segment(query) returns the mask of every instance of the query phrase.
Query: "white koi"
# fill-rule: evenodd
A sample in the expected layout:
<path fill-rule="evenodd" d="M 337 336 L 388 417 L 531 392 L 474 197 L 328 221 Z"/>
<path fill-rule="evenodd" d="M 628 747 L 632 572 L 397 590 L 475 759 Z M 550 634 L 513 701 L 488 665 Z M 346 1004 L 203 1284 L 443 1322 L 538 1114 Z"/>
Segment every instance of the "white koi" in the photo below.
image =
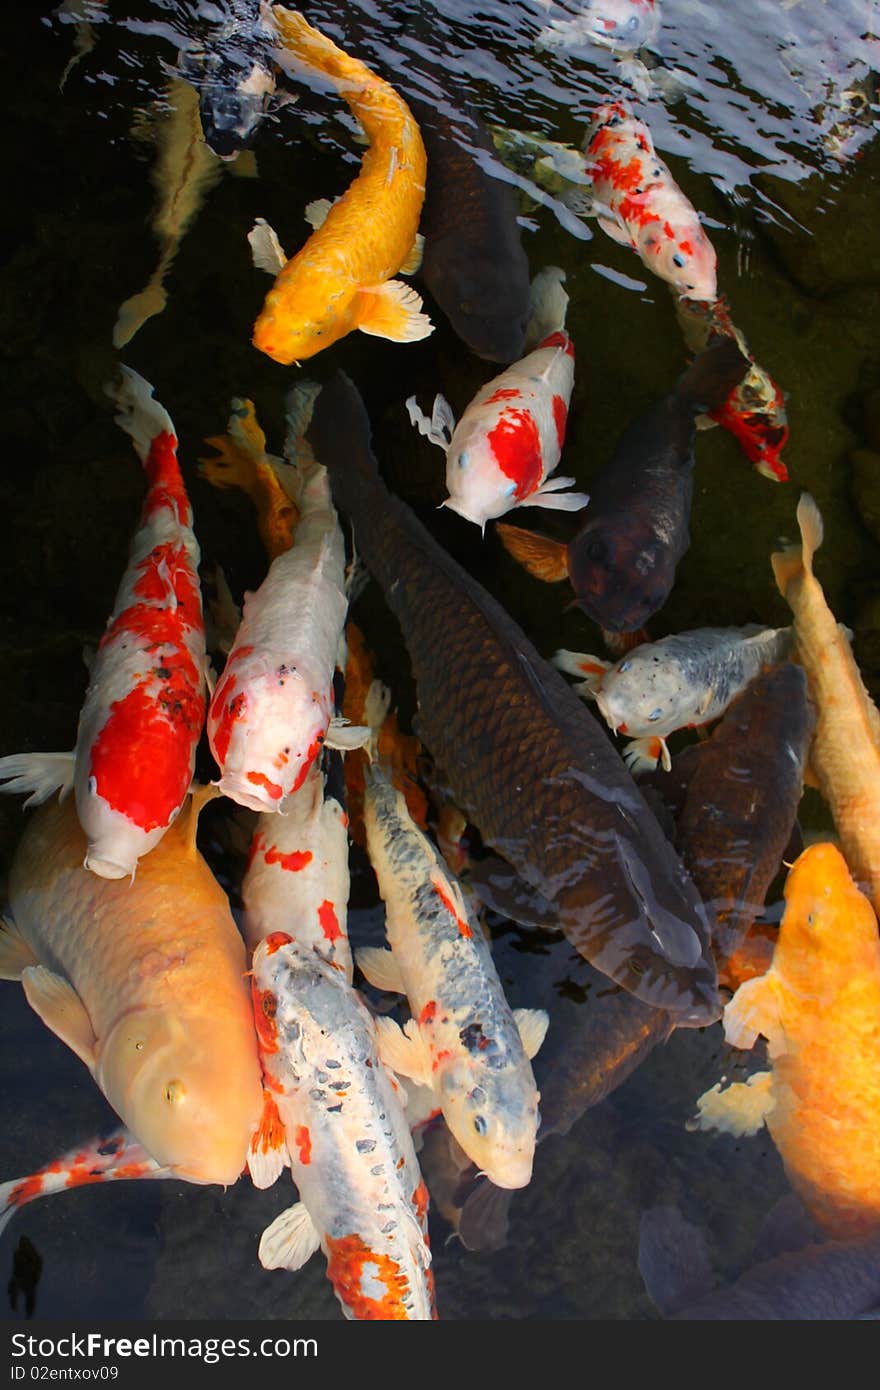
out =
<path fill-rule="evenodd" d="M 510 1010 L 481 927 L 470 919 L 460 889 L 429 840 L 411 820 L 404 797 L 375 766 L 366 773 L 365 823 L 368 849 L 386 907 L 386 931 L 392 951 L 368 948 L 355 953 L 358 964 L 371 984 L 405 993 L 412 1015 L 404 1030 L 389 1016 L 376 1019 L 382 1058 L 392 1069 L 424 1086 L 433 1086 L 447 1124 L 464 1151 L 499 1187 L 518 1188 L 530 1182 L 538 1122 L 538 1092 L 530 1060 L 542 1043 L 549 1019 L 544 1010 Z"/>
<path fill-rule="evenodd" d="M 472 400 L 458 424 L 443 395 L 436 396 L 430 421 L 419 408 L 413 395 L 406 403 L 411 423 L 446 452 L 446 484 L 449 496 L 443 504 L 484 529 L 486 522 L 518 506 L 536 506 L 560 510 L 580 510 L 588 501 L 586 494 L 560 491 L 576 482 L 572 477 L 551 477 L 561 457 L 574 378 L 574 344 L 564 328 L 568 297 L 562 287 L 563 271 L 549 266 L 532 283 L 532 315 L 526 343 L 537 344 L 526 356 L 484 386 Z"/>
<path fill-rule="evenodd" d="M 274 933 L 258 944 L 253 957 L 253 999 L 263 1068 L 277 1112 L 276 1133 L 283 1136 L 284 1160 L 288 1162 L 301 1200 L 274 1220 L 263 1234 L 258 1253 L 263 1267 L 298 1270 L 319 1247 L 327 1258 L 327 1272 L 346 1318 L 361 1320 L 426 1320 L 435 1316 L 427 1223 L 428 1193 L 421 1176 L 399 1086 L 379 1060 L 374 1020 L 339 968 L 326 962 L 314 948 L 300 946 L 283 933 Z"/>
<path fill-rule="evenodd" d="M 698 727 L 721 717 L 736 696 L 766 667 L 788 658 L 794 645 L 793 629 L 762 629 L 756 624 L 740 628 L 700 628 L 640 645 L 612 664 L 590 655 L 558 649 L 551 661 L 567 674 L 585 677 L 574 689 L 586 699 L 594 699 L 612 732 L 633 736 L 622 754 L 632 771 L 646 770 L 660 763 L 669 771 L 671 760 L 665 738 L 683 727 Z"/>

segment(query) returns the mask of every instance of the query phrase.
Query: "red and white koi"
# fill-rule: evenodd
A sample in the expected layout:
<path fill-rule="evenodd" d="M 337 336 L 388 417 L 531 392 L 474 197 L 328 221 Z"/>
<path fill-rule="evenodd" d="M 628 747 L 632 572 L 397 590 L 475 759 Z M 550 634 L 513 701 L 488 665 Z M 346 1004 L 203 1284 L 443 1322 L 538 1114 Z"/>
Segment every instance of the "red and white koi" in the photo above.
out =
<path fill-rule="evenodd" d="M 710 412 L 702 420 L 719 424 L 735 437 L 743 452 L 760 474 L 774 481 L 786 482 L 789 475 L 781 456 L 789 436 L 785 398 L 781 389 L 755 360 L 741 331 L 732 323 L 727 303 L 722 297 L 710 304 L 675 295 L 676 315 L 688 349 L 699 355 L 713 338 L 720 336 L 733 337 L 750 364 L 749 370 L 719 408 Z"/>
<path fill-rule="evenodd" d="M 179 1178 L 179 1174 L 155 1161 L 135 1138 L 124 1127 L 105 1137 L 100 1137 L 70 1150 L 26 1177 L 0 1183 L 0 1233 L 19 1209 L 34 1199 L 96 1183 L 125 1180 Z"/>
<path fill-rule="evenodd" d="M 586 170 L 591 180 L 599 224 L 612 239 L 635 250 L 646 267 L 673 286 L 677 293 L 697 300 L 714 301 L 717 296 L 715 251 L 701 225 L 698 214 L 675 181 L 670 170 L 657 153 L 647 124 L 637 119 L 622 101 L 611 101 L 598 106 L 584 141 Z"/>
<path fill-rule="evenodd" d="M 620 54 L 630 54 L 653 43 L 660 28 L 660 0 L 580 0 L 575 18 L 565 20 L 555 19 L 538 35 L 537 47 L 549 49 L 566 49 L 589 41 Z"/>
<path fill-rule="evenodd" d="M 0 759 L 0 777 L 11 779 L 2 790 L 32 792 L 25 805 L 42 803 L 59 787 L 63 796 L 74 786 L 78 816 L 88 841 L 85 866 L 105 879 L 134 876 L 138 860 L 157 844 L 179 812 L 192 782 L 195 752 L 205 720 L 205 636 L 198 573 L 200 551 L 192 529 L 191 511 L 177 460 L 177 440 L 170 416 L 153 397 L 153 386 L 124 366 L 120 385 L 112 392 L 120 409 L 115 421 L 131 436 L 149 481 L 139 528 L 134 536 L 128 566 L 95 658 L 72 753 L 16 755 Z"/>
<path fill-rule="evenodd" d="M 280 814 L 261 814 L 254 830 L 248 866 L 242 884 L 245 941 L 251 950 L 272 932 L 289 932 L 301 945 L 318 947 L 325 958 L 339 966 L 350 983 L 354 972 L 346 928 L 349 885 L 347 815 L 339 800 L 328 791 L 323 770 L 318 762 L 312 766 L 303 785 L 284 801 Z"/>
<path fill-rule="evenodd" d="M 740 628 L 700 628 L 635 647 L 613 664 L 594 656 L 558 649 L 551 661 L 565 673 L 585 678 L 573 688 L 586 699 L 594 699 L 611 731 L 632 736 L 622 755 L 633 772 L 656 767 L 660 761 L 667 771 L 672 765 L 665 737 L 680 729 L 698 727 L 719 718 L 738 694 L 766 667 L 788 658 L 794 645 L 793 629 L 762 629 L 756 624 Z"/>
<path fill-rule="evenodd" d="M 386 931 L 391 950 L 368 948 L 356 952 L 357 963 L 371 984 L 406 994 L 412 1016 L 403 1030 L 387 1015 L 376 1020 L 381 1056 L 389 1067 L 421 1085 L 433 1087 L 449 1129 L 470 1158 L 500 1187 L 519 1188 L 530 1182 L 539 1117 L 539 1096 L 530 1060 L 540 1048 L 549 1019 L 543 1009 L 510 1011 L 481 926 L 470 917 L 458 884 L 431 843 L 410 818 L 404 797 L 375 765 L 366 775 L 365 821 L 368 850 L 386 907 Z"/>
<path fill-rule="evenodd" d="M 344 542 L 324 467 L 307 456 L 299 461 L 300 495 L 294 500 L 300 512 L 293 547 L 276 557 L 258 591 L 246 595 L 242 620 L 208 710 L 207 728 L 211 750 L 221 770 L 217 785 L 222 793 L 253 810 L 278 812 L 285 797 L 302 786 L 323 745 L 343 750 L 361 746 L 370 731 L 348 726 L 334 712 L 333 682 L 348 606 L 345 584 Z"/>
<path fill-rule="evenodd" d="M 264 1154 L 250 1160 L 253 1179 L 260 1187 L 272 1181 L 287 1160 L 301 1200 L 274 1220 L 261 1237 L 258 1255 L 265 1268 L 299 1269 L 319 1247 L 326 1255 L 328 1275 L 346 1318 L 361 1320 L 426 1320 L 435 1316 L 427 1222 L 428 1194 L 421 1176 L 398 1084 L 379 1061 L 374 1020 L 338 966 L 325 962 L 314 948 L 301 946 L 284 933 L 274 933 L 258 944 L 253 957 L 253 1000 L 265 1081 L 275 1106 L 274 1124 L 267 1115 Z"/>
<path fill-rule="evenodd" d="M 536 276 L 532 284 L 532 315 L 526 341 L 535 349 L 480 389 L 457 425 L 446 398 L 437 394 L 430 421 L 418 407 L 414 395 L 405 402 L 411 423 L 447 453 L 446 482 L 449 496 L 443 504 L 484 529 L 486 522 L 518 506 L 537 506 L 568 511 L 581 509 L 589 501 L 585 493 L 559 493 L 576 481 L 571 477 L 550 477 L 561 459 L 574 376 L 574 344 L 564 328 L 568 297 L 562 287 L 564 273 L 550 266 Z"/>

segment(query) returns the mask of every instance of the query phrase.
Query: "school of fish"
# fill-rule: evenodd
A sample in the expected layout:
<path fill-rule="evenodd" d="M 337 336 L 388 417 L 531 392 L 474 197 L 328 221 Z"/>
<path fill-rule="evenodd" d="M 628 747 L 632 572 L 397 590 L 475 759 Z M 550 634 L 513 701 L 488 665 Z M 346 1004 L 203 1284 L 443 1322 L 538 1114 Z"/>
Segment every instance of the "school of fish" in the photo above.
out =
<path fill-rule="evenodd" d="M 341 44 L 283 5 L 235 6 L 229 27 L 182 54 L 157 124 L 155 229 L 161 258 L 145 290 L 122 304 L 111 338 L 117 350 L 165 306 L 179 244 L 226 161 L 253 177 L 249 146 L 261 121 L 304 89 L 343 104 L 363 135 L 358 174 L 337 198 L 301 209 L 312 231 L 289 258 L 265 218 L 247 234 L 254 266 L 275 276 L 260 313 L 240 336 L 287 371 L 277 403 L 287 425 L 282 457 L 271 454 L 253 399 L 237 395 L 197 472 L 203 484 L 247 493 L 246 522 L 265 550 L 264 578 L 238 602 L 219 567 L 203 602 L 198 525 L 184 479 L 197 474 L 150 382 L 121 363 L 105 389 L 144 469 L 146 491 L 115 600 L 94 655 L 71 752 L 11 752 L 0 759 L 0 788 L 33 806 L 14 855 L 0 930 L 0 979 L 20 982 L 29 1007 L 87 1068 L 121 1125 L 0 1184 L 0 1229 L 35 1198 L 95 1183 L 142 1179 L 263 1188 L 292 1180 L 296 1198 L 262 1230 L 254 1259 L 292 1277 L 320 1250 L 341 1315 L 356 1321 L 442 1318 L 433 1277 L 447 1223 L 468 1250 L 497 1250 L 509 1236 L 507 1209 L 533 1178 L 537 1149 L 621 1084 L 674 1029 L 713 1029 L 741 1053 L 765 1039 L 768 1066 L 695 1096 L 694 1143 L 767 1129 L 829 1261 L 869 1261 L 854 1306 L 871 1311 L 880 1200 L 880 716 L 820 582 L 823 515 L 805 491 L 795 509 L 800 541 L 767 558 L 791 626 L 710 626 L 653 638 L 646 628 L 670 598 L 687 547 L 701 424 L 721 423 L 764 477 L 785 483 L 786 399 L 732 322 L 704 224 L 618 87 L 661 32 L 657 0 L 587 0 L 544 25 L 534 44 L 556 60 L 596 44 L 620 59 L 620 76 L 591 112 L 581 150 L 514 132 L 495 134 L 508 163 L 546 180 L 564 166 L 575 190 L 569 202 L 670 286 L 688 353 L 666 396 L 625 416 L 613 456 L 584 464 L 572 445 L 577 378 L 565 268 L 537 267 L 529 283 L 512 194 L 493 195 L 480 160 L 465 177 L 480 212 L 470 230 L 444 207 L 462 151 L 445 117 L 357 54 L 364 18 Z M 503 365 L 456 416 L 438 391 L 429 418 L 395 375 L 395 349 L 376 344 L 397 426 L 382 434 L 334 347 L 356 330 L 397 346 L 422 342 L 436 327 L 410 284 L 425 258 L 427 288 L 473 357 Z M 458 557 L 487 551 L 494 530 L 504 550 L 544 584 L 569 580 L 574 602 L 605 642 L 607 658 L 535 642 Z M 673 1207 L 643 1213 L 637 1264 L 658 1310 L 671 1317 L 719 1317 L 703 1238 Z M 404 417 L 443 454 L 449 530 L 434 532 L 392 486 L 424 454 L 441 495 L 436 456 L 406 428 Z M 359 597 L 366 589 L 395 615 L 414 681 L 416 713 L 377 679 L 389 658 Z M 522 997 L 508 998 L 510 941 L 492 931 L 491 913 L 540 942 Z M 482 322 L 458 262 L 480 265 L 473 228 L 501 228 Z M 366 875 L 385 936 L 350 940 L 352 875 Z M 206 806 L 237 852 L 222 884 L 198 844 L 200 817 Z M 805 781 L 819 789 L 835 832 L 803 848 L 797 816 Z M 559 513 L 567 541 L 497 520 L 526 506 Z M 745 1307 L 765 1297 L 760 1266 L 727 1291 Z M 676 1242 L 694 1259 L 689 1279 L 667 1273 Z M 785 876 L 779 928 L 765 913 L 775 878 Z M 294 369 L 328 351 L 318 384 Z M 471 153 L 491 143 L 480 122 Z"/>

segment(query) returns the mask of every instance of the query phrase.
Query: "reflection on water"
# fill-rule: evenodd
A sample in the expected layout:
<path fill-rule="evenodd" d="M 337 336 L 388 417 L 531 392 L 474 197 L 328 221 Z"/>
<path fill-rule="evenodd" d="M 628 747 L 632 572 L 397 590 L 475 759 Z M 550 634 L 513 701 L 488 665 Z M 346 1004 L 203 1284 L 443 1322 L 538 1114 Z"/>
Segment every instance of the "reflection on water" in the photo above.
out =
<path fill-rule="evenodd" d="M 855 649 L 871 689 L 880 681 L 880 597 L 876 580 L 880 523 L 880 370 L 875 331 L 880 308 L 877 5 L 866 0 L 749 0 L 747 6 L 664 0 L 657 36 L 634 54 L 587 43 L 539 45 L 541 32 L 575 8 L 539 2 L 351 3 L 309 5 L 308 18 L 411 94 L 453 117 L 465 106 L 492 122 L 579 147 L 593 106 L 609 93 L 627 96 L 705 224 L 719 257 L 719 286 L 754 355 L 788 394 L 790 485 L 760 477 L 721 429 L 699 437 L 691 545 L 651 636 L 702 625 L 788 622 L 768 565 L 781 536 L 794 539 L 794 509 L 802 487 L 815 494 L 827 526 L 818 568 L 832 609 L 855 630 Z M 3 553 L 4 752 L 70 747 L 87 679 L 81 655 L 100 635 L 123 567 L 143 485 L 103 393 L 117 358 L 110 338 L 120 304 L 148 281 L 158 255 L 151 229 L 153 144 L 142 139 L 181 54 L 197 52 L 214 5 L 76 0 L 51 13 L 10 19 L 4 73 L 13 133 L 0 229 L 7 254 L 2 293 L 7 532 Z M 719 1078 L 754 1070 L 754 1056 L 730 1054 L 718 1026 L 653 1039 L 626 1082 L 567 1127 L 554 1086 L 554 1133 L 538 1147 L 532 1184 L 510 1203 L 507 1247 L 484 1254 L 465 1250 L 438 1214 L 433 1231 L 440 1317 L 654 1318 L 636 1262 L 643 1211 L 671 1203 L 710 1235 L 716 1274 L 735 1281 L 786 1179 L 766 1132 L 748 1141 L 685 1131 L 696 1098 Z M 249 333 L 267 285 L 250 263 L 246 234 L 258 215 L 273 223 L 285 247 L 302 244 L 306 203 L 343 192 L 363 157 L 343 103 L 282 74 L 253 140 L 257 178 L 224 178 L 208 193 L 167 277 L 168 307 L 142 327 L 122 358 L 148 378 L 175 421 L 205 564 L 222 563 L 235 596 L 260 583 L 265 563 L 247 500 L 212 489 L 195 476 L 203 439 L 223 428 L 232 395 L 252 396 L 271 441 L 283 438 L 283 396 L 291 375 L 252 350 Z M 37 1316 L 339 1316 L 320 1258 L 290 1277 L 262 1270 L 255 1255 L 259 1233 L 291 1199 L 287 1178 L 262 1194 L 243 1181 L 226 1192 L 173 1184 L 101 1186 L 27 1207 L 5 1231 L 0 1249 L 9 1277 L 43 1259 L 34 1299 Z M 532 273 L 547 263 L 564 267 L 578 364 L 563 466 L 587 492 L 626 423 L 669 387 L 682 368 L 682 344 L 668 290 L 592 224 L 482 149 L 478 158 L 523 193 L 523 238 Z M 413 504 L 445 546 L 504 603 L 542 652 L 598 650 L 598 629 L 514 565 L 493 536 L 432 508 L 443 497 L 441 454 L 411 432 L 402 401 L 442 390 L 458 414 L 496 368 L 465 351 L 436 306 L 425 302 L 438 329 L 428 341 L 403 348 L 351 335 L 314 366 L 317 377 L 341 364 L 364 390 L 388 484 Z M 6 985 L 3 1177 L 24 1174 L 113 1119 L 83 1067 L 35 1018 L 17 987 Z M 499 966 L 513 1004 L 560 1003 L 560 1038 L 602 979 L 537 936 L 497 925 Z M 414 702 L 399 632 L 373 589 L 359 607 L 370 642 L 407 718 Z M 351 939 L 363 944 L 376 932 L 375 891 L 363 858 L 355 851 Z M 216 805 L 205 817 L 205 849 L 233 891 L 240 875 Z M 0 801 L 4 867 L 21 830 L 20 802 Z M 819 797 L 808 792 L 800 816 L 806 833 L 828 825 Z M 573 1090 L 582 1078 L 566 1054 L 558 1066 Z M 58 89 L 75 42 L 81 54 Z"/>

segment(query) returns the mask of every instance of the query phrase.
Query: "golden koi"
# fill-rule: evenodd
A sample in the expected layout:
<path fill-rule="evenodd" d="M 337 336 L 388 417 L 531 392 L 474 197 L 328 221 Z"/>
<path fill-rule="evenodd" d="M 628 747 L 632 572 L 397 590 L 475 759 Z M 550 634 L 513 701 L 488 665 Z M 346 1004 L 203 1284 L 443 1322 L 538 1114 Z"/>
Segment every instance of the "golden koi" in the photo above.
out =
<path fill-rule="evenodd" d="M 700 1098 L 697 1125 L 737 1133 L 755 1133 L 765 1121 L 782 1158 L 791 1183 L 818 1222 L 836 1240 L 880 1232 L 880 939 L 874 910 L 854 884 L 842 855 L 832 844 L 816 843 L 798 856 L 784 886 L 786 905 L 769 971 L 741 986 L 723 1014 L 726 1039 L 735 1047 L 751 1048 L 759 1032 L 767 1038 L 772 1072 L 760 1072 L 721 1091 L 717 1085 Z"/>
<path fill-rule="evenodd" d="M 276 361 L 286 365 L 311 357 L 355 329 L 402 343 L 426 338 L 434 329 L 415 290 L 392 276 L 417 270 L 421 255 L 417 232 L 425 191 L 427 160 L 418 126 L 405 102 L 385 81 L 306 22 L 301 13 L 275 5 L 271 10 L 283 47 L 307 68 L 327 75 L 362 125 L 370 141 L 360 173 L 343 196 L 332 205 L 314 203 L 306 213 L 315 229 L 302 249 L 287 261 L 271 228 L 260 220 L 249 236 L 256 265 L 278 276 L 254 327 L 253 344 Z"/>
<path fill-rule="evenodd" d="M 176 1177 L 196 1183 L 233 1184 L 244 1168 L 249 1140 L 261 1117 L 261 1088 L 256 1039 L 245 979 L 245 951 L 225 894 L 195 846 L 199 797 L 172 825 L 158 846 L 143 859 L 134 882 L 101 880 L 82 866 L 86 843 L 72 803 L 51 802 L 34 813 L 15 854 L 9 882 L 10 915 L 0 933 L 0 978 L 21 980 L 28 1002 L 46 1025 L 85 1063 L 107 1100 L 149 1155 Z"/>
<path fill-rule="evenodd" d="M 796 512 L 803 544 L 770 556 L 777 587 L 792 609 L 799 657 L 806 670 L 811 697 L 818 715 L 809 759 L 820 789 L 831 810 L 843 852 L 855 880 L 866 890 L 876 910 L 880 911 L 880 716 L 865 687 L 848 641 L 827 604 L 821 585 L 813 574 L 813 557 L 823 538 L 823 520 L 814 499 L 806 493 L 801 496 Z"/>

